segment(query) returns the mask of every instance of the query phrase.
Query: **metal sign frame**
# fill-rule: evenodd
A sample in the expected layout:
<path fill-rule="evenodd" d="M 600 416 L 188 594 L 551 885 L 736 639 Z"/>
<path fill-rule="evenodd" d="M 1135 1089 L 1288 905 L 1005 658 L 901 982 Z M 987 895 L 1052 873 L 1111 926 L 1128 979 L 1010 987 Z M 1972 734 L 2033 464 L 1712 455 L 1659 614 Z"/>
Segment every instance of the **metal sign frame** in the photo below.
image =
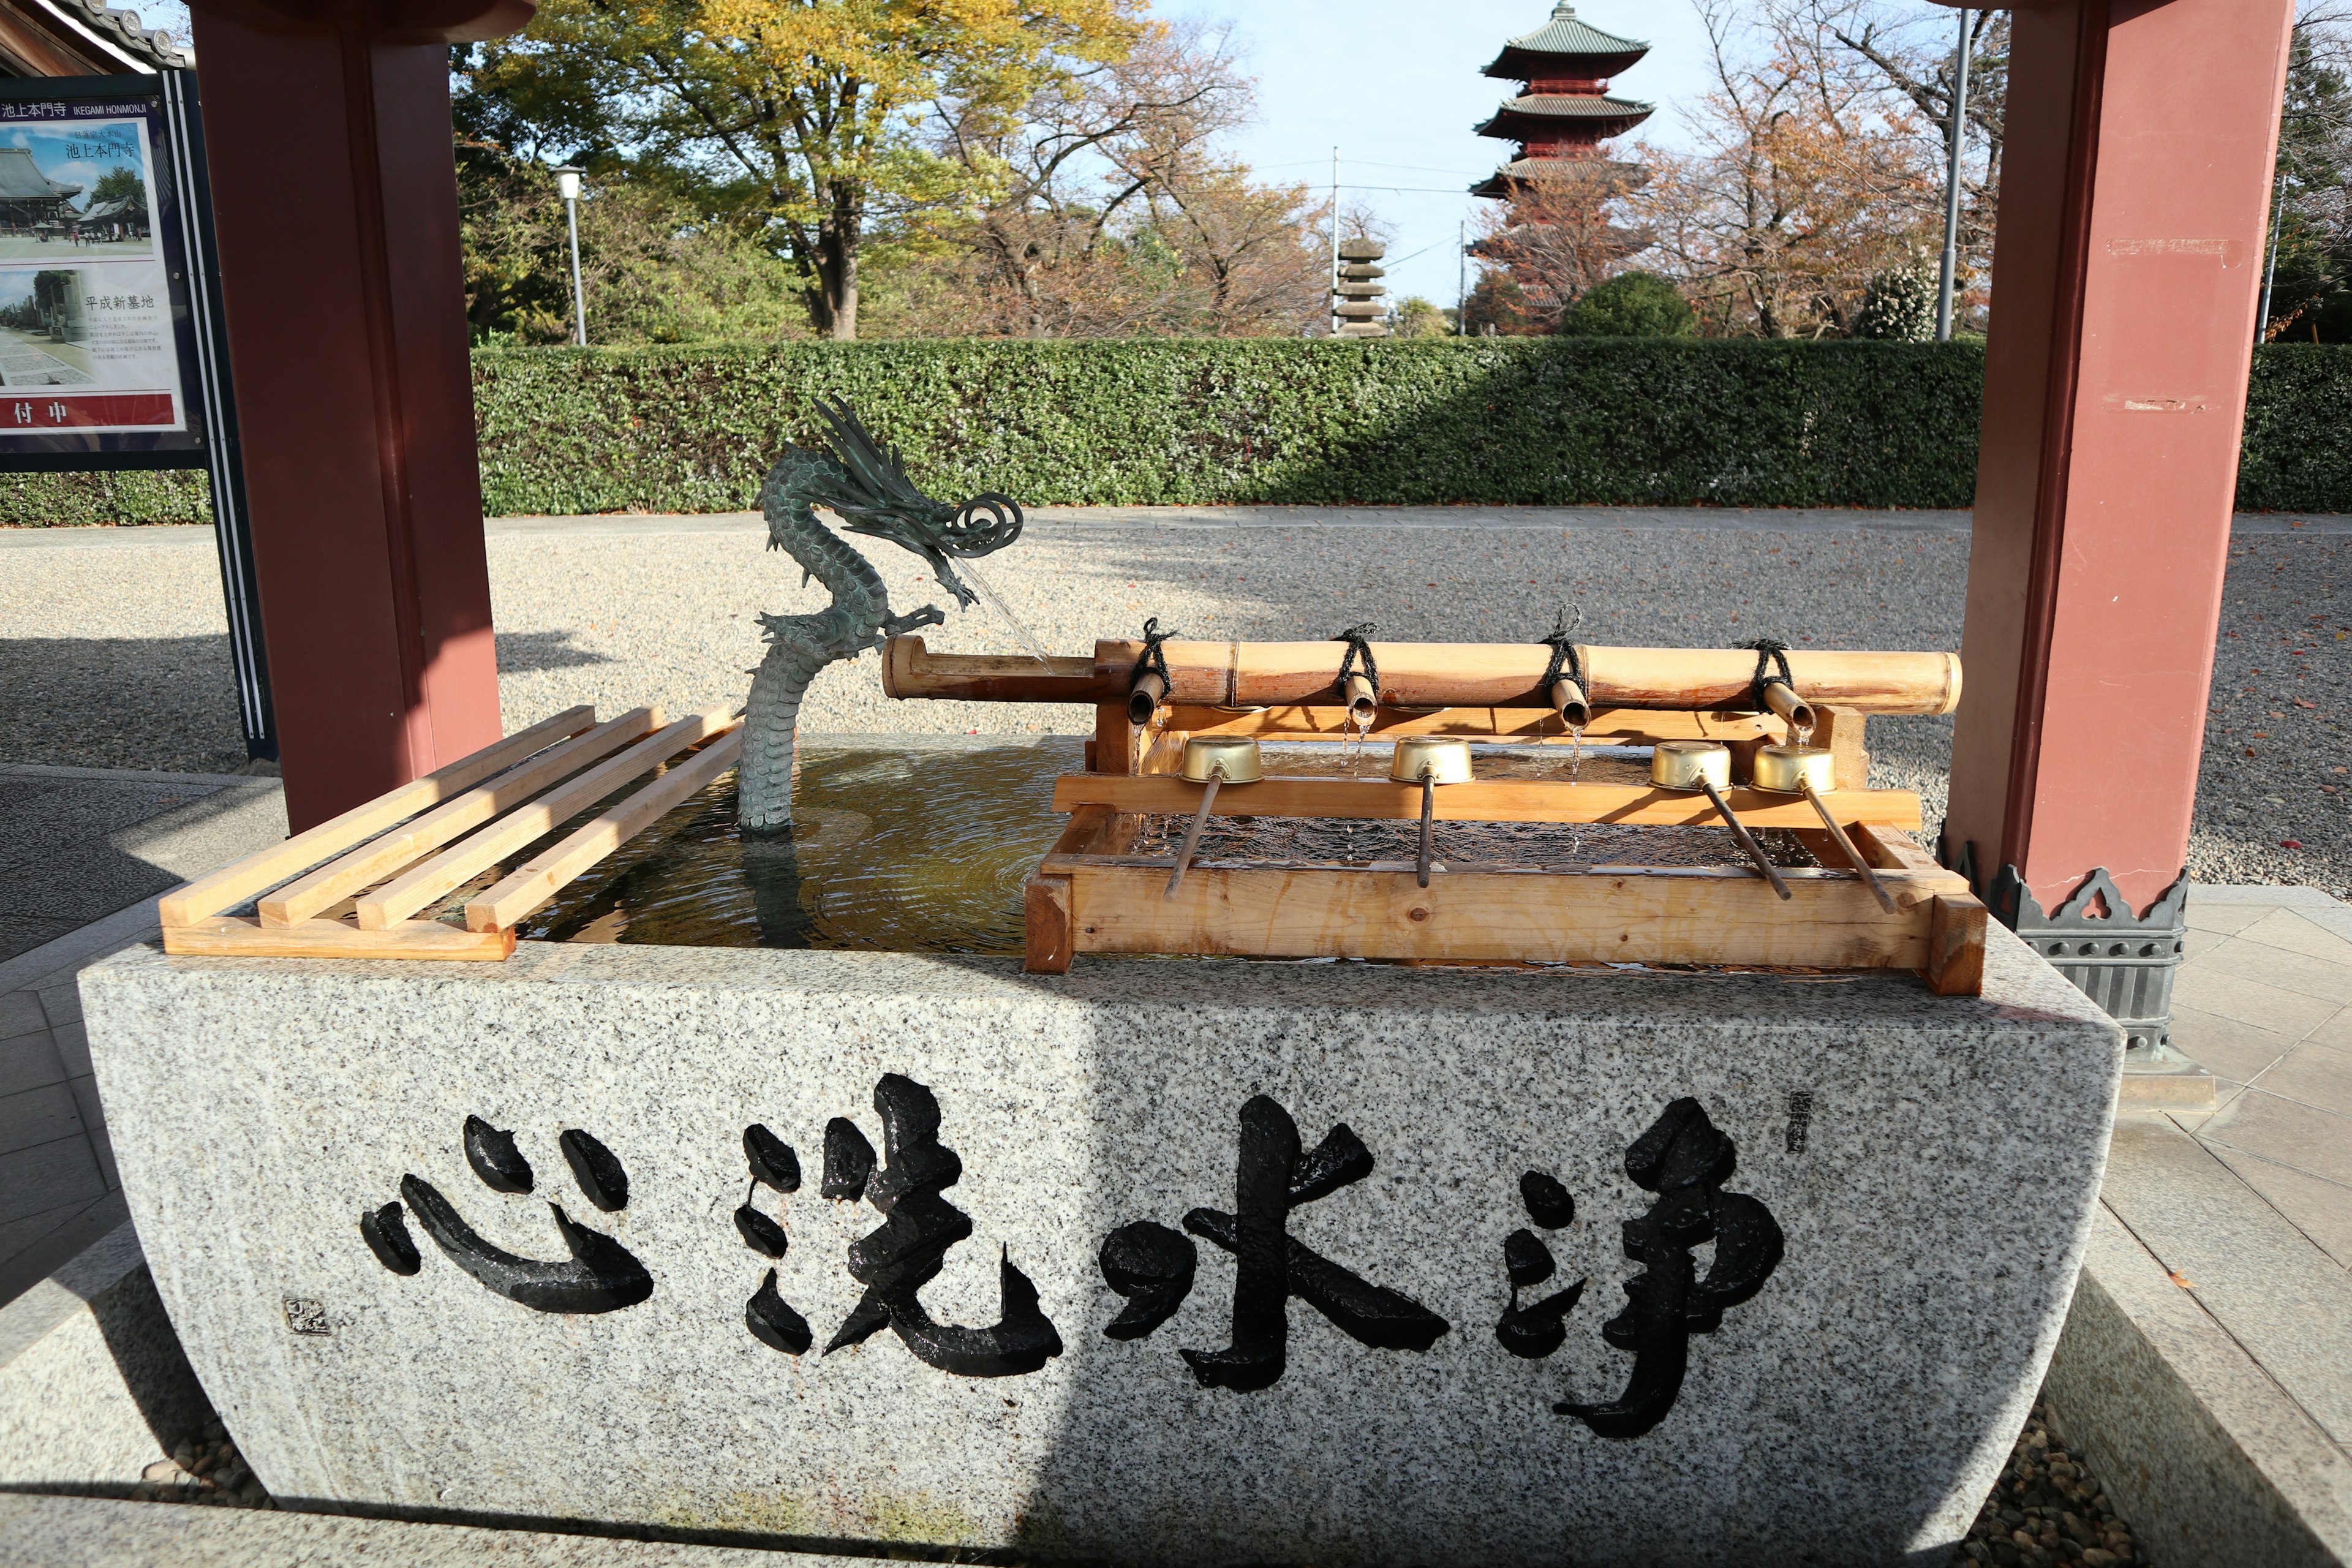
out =
<path fill-rule="evenodd" d="M 219 280 L 196 74 L 189 69 L 156 74 L 0 79 L 0 103 L 151 103 L 149 148 L 156 207 L 149 218 L 169 283 L 184 431 L 121 435 L 15 437 L 0 425 L 0 473 L 205 468 L 208 473 L 240 715 L 249 758 L 274 761 L 278 750 L 261 622 Z"/>

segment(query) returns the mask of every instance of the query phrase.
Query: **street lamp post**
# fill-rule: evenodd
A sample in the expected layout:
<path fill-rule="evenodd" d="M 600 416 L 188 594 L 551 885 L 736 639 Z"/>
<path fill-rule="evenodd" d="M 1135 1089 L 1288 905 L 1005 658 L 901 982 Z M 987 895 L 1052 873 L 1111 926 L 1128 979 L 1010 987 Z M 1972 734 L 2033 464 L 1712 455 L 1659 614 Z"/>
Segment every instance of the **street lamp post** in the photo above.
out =
<path fill-rule="evenodd" d="M 575 304 L 575 342 L 580 346 L 586 346 L 584 291 L 582 279 L 577 220 L 577 205 L 583 170 L 572 166 L 559 166 L 551 171 L 556 178 L 560 195 L 565 204 L 570 244 L 570 257 Z"/>
<path fill-rule="evenodd" d="M 1951 93 L 1944 242 L 1939 271 L 1937 336 L 1938 342 L 1950 341 L 1953 330 L 1954 301 L 1958 269 L 1958 238 L 1970 48 L 1970 11 L 1964 8 L 1958 11 L 1958 35 Z"/>

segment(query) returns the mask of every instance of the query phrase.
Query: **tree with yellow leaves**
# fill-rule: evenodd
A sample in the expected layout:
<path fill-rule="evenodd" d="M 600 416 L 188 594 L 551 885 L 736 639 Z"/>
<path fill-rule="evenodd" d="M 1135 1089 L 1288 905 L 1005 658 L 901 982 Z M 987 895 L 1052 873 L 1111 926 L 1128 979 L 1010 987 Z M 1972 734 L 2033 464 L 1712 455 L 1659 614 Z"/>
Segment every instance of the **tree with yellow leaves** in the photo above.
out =
<path fill-rule="evenodd" d="M 803 271 L 811 326 L 835 340 L 856 336 L 859 245 L 876 219 L 986 200 L 988 169 L 938 155 L 921 132 L 937 116 L 1022 106 L 1090 66 L 1124 57 L 1142 33 L 1144 0 L 544 0 L 523 36 L 484 47 L 469 65 L 472 91 L 495 100 L 518 140 L 577 157 L 652 158 L 696 169 L 766 230 L 781 254 Z"/>

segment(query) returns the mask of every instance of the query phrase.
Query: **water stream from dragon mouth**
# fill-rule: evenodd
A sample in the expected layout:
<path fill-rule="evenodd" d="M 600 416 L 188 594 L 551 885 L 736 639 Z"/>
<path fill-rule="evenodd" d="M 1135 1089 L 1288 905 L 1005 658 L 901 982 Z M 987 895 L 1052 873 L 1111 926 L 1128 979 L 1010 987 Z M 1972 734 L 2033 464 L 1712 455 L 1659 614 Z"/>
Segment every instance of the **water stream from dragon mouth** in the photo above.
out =
<path fill-rule="evenodd" d="M 731 774 L 688 802 L 519 928 L 522 937 L 571 942 L 1018 954 L 1024 936 L 1022 885 L 1067 823 L 1050 805 L 1055 776 L 1083 768 L 1078 738 L 806 737 L 802 740 L 794 832 L 777 840 L 739 832 Z M 1433 847 L 1438 863 L 1732 865 L 1743 860 L 1723 828 L 1437 823 Z M 1412 858 L 1418 823 L 1214 817 L 1203 837 L 1197 860 L 1246 859 L 1355 863 Z M 1266 772 L 1298 777 L 1387 771 L 1386 744 L 1356 737 L 1347 743 L 1267 746 Z M 1570 766 L 1589 782 L 1639 782 L 1647 778 L 1644 752 L 1580 745 Z M 1558 749 L 1480 748 L 1481 778 L 1559 776 Z M 1171 856 L 1188 818 L 1145 817 L 1134 854 Z M 1814 864 L 1792 836 L 1765 833 L 1768 852 L 1780 865 Z M 477 885 L 452 892 L 434 915 L 452 920 Z"/>

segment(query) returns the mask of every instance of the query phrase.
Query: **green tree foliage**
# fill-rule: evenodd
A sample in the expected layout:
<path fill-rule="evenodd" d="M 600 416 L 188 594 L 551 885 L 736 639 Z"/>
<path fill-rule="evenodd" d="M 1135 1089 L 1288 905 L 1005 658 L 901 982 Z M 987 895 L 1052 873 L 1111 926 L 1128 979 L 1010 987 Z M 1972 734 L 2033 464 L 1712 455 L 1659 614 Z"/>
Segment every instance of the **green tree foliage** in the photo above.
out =
<path fill-rule="evenodd" d="M 1560 335 L 1584 337 L 1673 338 L 1691 336 L 1696 331 L 1696 315 L 1673 284 L 1654 273 L 1631 269 L 1595 285 L 1563 313 L 1559 329 Z"/>
<path fill-rule="evenodd" d="M 736 204 L 745 221 L 802 276 L 810 325 L 834 339 L 857 333 L 860 251 L 872 225 L 898 215 L 985 199 L 991 172 L 940 156 L 922 133 L 925 121 L 943 115 L 1012 110 L 1089 65 L 1126 54 L 1139 36 L 1140 0 L 957 0 L 952 5 L 867 0 L 544 0 L 524 34 L 467 52 L 467 90 L 486 100 L 485 138 L 521 155 L 614 156 L 690 173 Z"/>
<path fill-rule="evenodd" d="M 1420 296 L 1409 296 L 1397 307 L 1394 335 L 1403 338 L 1440 337 L 1448 334 L 1454 330 L 1446 312 L 1431 301 Z"/>
<path fill-rule="evenodd" d="M 801 279 L 721 198 L 667 170 L 604 158 L 592 174 L 579 206 L 583 276 L 592 342 L 642 344 L 806 336 Z M 469 327 L 475 342 L 538 344 L 569 342 L 573 307 L 564 209 L 550 173 L 485 141 L 461 141 L 457 148 L 462 250 Z"/>
<path fill-rule="evenodd" d="M 101 175 L 91 189 L 89 200 L 92 204 L 128 197 L 131 199 L 134 205 L 143 210 L 145 199 L 145 188 L 140 172 L 128 166 L 116 166 Z"/>

